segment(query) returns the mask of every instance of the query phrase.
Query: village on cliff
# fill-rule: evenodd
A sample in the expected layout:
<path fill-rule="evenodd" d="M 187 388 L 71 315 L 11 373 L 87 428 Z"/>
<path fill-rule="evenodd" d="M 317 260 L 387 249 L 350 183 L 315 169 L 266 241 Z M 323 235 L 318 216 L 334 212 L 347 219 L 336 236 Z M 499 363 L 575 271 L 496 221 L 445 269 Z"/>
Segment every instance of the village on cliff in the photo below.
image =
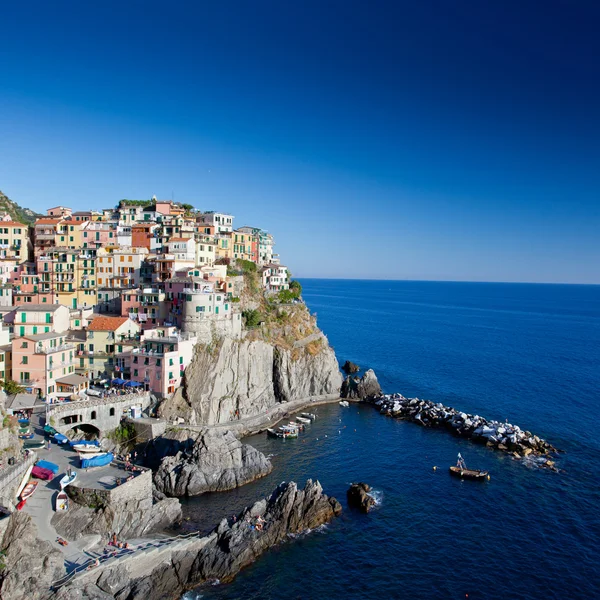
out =
<path fill-rule="evenodd" d="M 43 401 L 49 403 L 86 398 L 91 384 L 116 382 L 127 387 L 149 391 L 158 398 L 166 398 L 178 388 L 197 342 L 208 342 L 215 330 L 234 338 L 243 329 L 239 300 L 243 285 L 243 272 L 249 269 L 256 273 L 265 293 L 275 295 L 289 289 L 289 272 L 273 251 L 273 236 L 260 228 L 245 226 L 234 229 L 232 215 L 213 211 L 202 212 L 168 201 L 154 199 L 146 201 L 121 201 L 116 208 L 75 212 L 64 206 L 50 208 L 30 226 L 13 220 L 8 214 L 0 215 L 0 378 L 5 384 L 7 409 L 26 410 Z"/>

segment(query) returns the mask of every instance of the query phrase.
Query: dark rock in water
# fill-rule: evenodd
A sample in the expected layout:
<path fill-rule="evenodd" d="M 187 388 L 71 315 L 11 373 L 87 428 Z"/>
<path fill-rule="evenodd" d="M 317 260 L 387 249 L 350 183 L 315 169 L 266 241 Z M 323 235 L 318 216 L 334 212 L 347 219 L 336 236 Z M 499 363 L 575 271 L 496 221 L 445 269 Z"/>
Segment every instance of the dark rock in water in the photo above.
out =
<path fill-rule="evenodd" d="M 381 397 L 382 391 L 374 371 L 370 368 L 361 378 L 348 376 L 342 383 L 341 392 L 341 397 L 344 398 L 366 400 Z"/>
<path fill-rule="evenodd" d="M 2 521 L 3 533 L 0 531 L 0 549 L 2 556 L 3 567 L 0 571 L 0 599 L 5 600 L 21 600 L 25 598 L 35 600 L 46 597 L 52 582 L 65 575 L 64 562 L 64 557 L 61 551 L 52 547 L 50 543 L 37 538 L 37 529 L 30 516 L 23 512 L 15 512 Z"/>
<path fill-rule="evenodd" d="M 347 491 L 347 498 L 349 506 L 356 508 L 366 513 L 376 504 L 375 500 L 369 493 L 371 489 L 370 486 L 364 483 L 353 483 Z"/>
<path fill-rule="evenodd" d="M 215 580 L 226 582 L 232 580 L 240 570 L 251 563 L 265 551 L 284 540 L 289 536 L 310 530 L 328 522 L 341 513 L 341 506 L 337 500 L 324 494 L 320 483 L 308 480 L 304 488 L 300 490 L 294 482 L 280 485 L 269 498 L 262 499 L 243 511 L 231 525 L 226 518 L 209 534 L 203 537 L 189 538 L 183 546 L 175 547 L 170 554 L 155 562 L 155 556 L 148 560 L 143 554 L 138 557 L 132 556 L 124 564 L 117 562 L 86 573 L 81 579 L 72 582 L 61 588 L 56 596 L 57 600 L 70 600 L 74 598 L 93 598 L 102 599 L 111 597 L 121 600 L 161 600 L 180 597 L 182 592 L 205 582 Z"/>
<path fill-rule="evenodd" d="M 345 373 L 350 374 L 358 373 L 360 371 L 360 367 L 354 363 L 350 361 L 346 361 L 343 366 L 342 369 Z"/>
<path fill-rule="evenodd" d="M 202 433 L 183 429 L 168 435 L 177 436 L 180 440 L 169 439 L 164 441 L 171 451 L 178 450 L 174 455 L 163 457 L 154 476 L 154 483 L 158 491 L 169 496 L 189 496 L 198 495 L 206 492 L 223 491 L 238 487 L 270 473 L 272 469 L 270 461 L 259 451 L 247 444 L 243 444 L 229 431 L 219 431 L 209 430 Z"/>

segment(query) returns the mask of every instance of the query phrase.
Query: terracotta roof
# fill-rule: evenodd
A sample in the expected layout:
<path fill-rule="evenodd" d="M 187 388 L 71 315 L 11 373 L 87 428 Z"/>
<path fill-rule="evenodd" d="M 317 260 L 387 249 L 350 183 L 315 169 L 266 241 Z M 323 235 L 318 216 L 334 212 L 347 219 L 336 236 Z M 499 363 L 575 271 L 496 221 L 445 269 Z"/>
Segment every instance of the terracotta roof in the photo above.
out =
<path fill-rule="evenodd" d="M 57 224 L 62 221 L 62 218 L 41 218 L 37 220 L 36 219 L 35 225 Z"/>
<path fill-rule="evenodd" d="M 21 223 L 12 221 L 0 221 L 0 227 L 18 227 L 27 228 L 27 226 Z"/>
<path fill-rule="evenodd" d="M 170 238 L 168 241 L 168 243 L 175 242 L 186 242 L 193 239 L 194 238 L 186 238 L 178 237 L 176 238 Z"/>
<path fill-rule="evenodd" d="M 127 317 L 110 317 L 98 316 L 100 317 L 95 317 L 89 326 L 87 331 L 115 331 L 130 319 Z"/>

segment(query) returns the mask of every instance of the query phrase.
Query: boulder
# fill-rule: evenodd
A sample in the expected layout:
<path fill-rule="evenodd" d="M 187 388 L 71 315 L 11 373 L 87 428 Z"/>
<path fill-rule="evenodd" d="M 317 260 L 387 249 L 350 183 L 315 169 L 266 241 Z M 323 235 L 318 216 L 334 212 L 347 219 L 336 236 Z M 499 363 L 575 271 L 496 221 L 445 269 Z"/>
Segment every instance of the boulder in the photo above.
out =
<path fill-rule="evenodd" d="M 371 489 L 370 486 L 364 483 L 352 483 L 347 492 L 348 505 L 354 508 L 356 508 L 366 513 L 376 504 L 375 499 L 369 493 Z"/>
<path fill-rule="evenodd" d="M 342 383 L 341 394 L 342 398 L 369 400 L 381 396 L 382 391 L 374 371 L 370 368 L 361 378 L 348 376 Z"/>
<path fill-rule="evenodd" d="M 344 364 L 342 368 L 343 371 L 347 374 L 354 374 L 359 372 L 360 371 L 360 367 L 354 363 L 351 363 L 353 362 L 347 360 Z"/>

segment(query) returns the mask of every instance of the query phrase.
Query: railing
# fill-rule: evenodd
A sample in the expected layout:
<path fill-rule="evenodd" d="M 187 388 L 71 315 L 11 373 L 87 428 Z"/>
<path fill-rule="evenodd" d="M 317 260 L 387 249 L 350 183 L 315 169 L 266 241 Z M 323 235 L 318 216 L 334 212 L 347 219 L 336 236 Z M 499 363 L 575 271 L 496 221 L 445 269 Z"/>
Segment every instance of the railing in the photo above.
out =
<path fill-rule="evenodd" d="M 94 559 L 90 559 L 83 564 L 76 568 L 64 577 L 52 583 L 52 590 L 57 590 L 73 580 L 78 574 L 91 568 L 98 560 L 99 566 L 114 558 L 121 558 L 127 556 L 132 556 L 138 552 L 140 553 L 149 548 L 160 548 L 180 540 L 189 539 L 196 537 L 200 537 L 201 531 L 197 531 L 148 542 L 143 545 L 139 545 L 135 548 L 117 549 L 116 556 L 111 553 L 105 556 L 98 557 Z"/>
<path fill-rule="evenodd" d="M 46 348 L 42 347 L 36 347 L 35 354 L 48 354 L 62 351 L 73 350 L 75 349 L 75 345 L 66 343 L 55 347 L 50 347 Z"/>

